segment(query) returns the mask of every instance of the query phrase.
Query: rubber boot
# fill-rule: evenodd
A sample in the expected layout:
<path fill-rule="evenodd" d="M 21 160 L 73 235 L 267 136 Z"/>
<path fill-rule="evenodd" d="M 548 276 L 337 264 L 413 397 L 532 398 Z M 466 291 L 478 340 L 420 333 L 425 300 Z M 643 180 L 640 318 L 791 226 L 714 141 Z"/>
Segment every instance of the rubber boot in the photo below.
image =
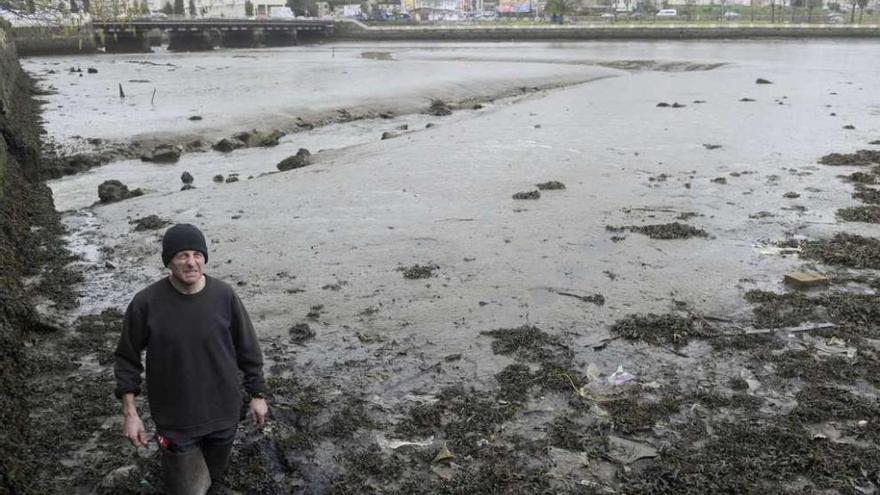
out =
<path fill-rule="evenodd" d="M 201 446 L 201 450 L 210 475 L 211 488 L 219 488 L 225 474 L 228 464 L 233 443 L 227 443 L 213 444 L 209 443 Z"/>
<path fill-rule="evenodd" d="M 171 452 L 165 449 L 161 449 L 161 460 L 166 489 L 170 495 L 205 495 L 211 483 L 208 469 L 200 448 L 194 448 L 182 453 Z"/>

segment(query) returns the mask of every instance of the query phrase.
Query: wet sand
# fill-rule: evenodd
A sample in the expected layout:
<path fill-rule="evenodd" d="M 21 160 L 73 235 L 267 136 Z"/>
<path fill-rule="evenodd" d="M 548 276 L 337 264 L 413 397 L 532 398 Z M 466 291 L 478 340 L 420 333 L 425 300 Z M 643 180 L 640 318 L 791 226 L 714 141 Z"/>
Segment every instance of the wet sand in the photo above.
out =
<path fill-rule="evenodd" d="M 822 166 L 817 159 L 832 151 L 851 152 L 880 137 L 878 103 L 868 90 L 880 85 L 880 71 L 854 62 L 876 56 L 876 46 L 857 42 L 811 42 L 812 57 L 801 56 L 794 43 L 522 44 L 522 61 L 504 60 L 505 66 L 528 67 L 549 51 L 544 83 L 575 67 L 585 83 L 502 99 L 482 92 L 483 109 L 457 110 L 449 117 L 412 117 L 397 101 L 378 98 L 376 109 L 394 108 L 399 117 L 337 125 L 343 146 L 326 146 L 306 168 L 260 176 L 323 130 L 291 134 L 277 148 L 187 155 L 175 166 L 120 162 L 51 183 L 76 249 L 84 255 L 81 309 L 60 317 L 123 308 L 136 289 L 162 275 L 158 254 L 162 230 L 135 232 L 130 222 L 148 215 L 201 225 L 210 241 L 209 273 L 237 285 L 265 347 L 275 420 L 265 434 L 244 433 L 230 484 L 240 492 L 493 492 L 682 492 L 844 488 L 849 478 L 862 487 L 878 481 L 856 469 L 870 464 L 867 454 L 837 474 L 817 475 L 805 466 L 767 466 L 746 477 L 739 468 L 715 478 L 693 474 L 724 457 L 715 447 L 741 441 L 745 453 L 761 447 L 747 436 L 781 428 L 779 447 L 813 441 L 810 428 L 824 430 L 822 457 L 832 463 L 874 445 L 871 434 L 857 435 L 862 443 L 837 444 L 827 429 L 872 428 L 876 406 L 874 337 L 876 306 L 876 265 L 860 271 L 803 258 L 795 247 L 842 232 L 876 236 L 876 224 L 839 221 L 835 210 L 855 204 L 852 185 L 837 176 L 866 168 Z M 816 270 L 843 281 L 823 290 L 855 295 L 811 304 L 827 311 L 769 320 L 752 311 L 768 300 L 755 294 L 792 292 L 782 282 L 785 273 Z M 147 195 L 118 203 L 84 208 L 96 184 L 123 171 L 129 187 L 149 186 Z M 77 461 L 107 470 L 125 465 L 108 454 L 128 451 L 114 432 L 120 419 L 109 415 L 96 448 Z M 651 344 L 617 338 L 615 322 L 651 313 L 682 318 L 634 323 L 655 330 L 670 327 L 669 340 Z M 783 327 L 828 320 L 838 323 L 835 329 L 731 341 L 718 335 L 745 327 Z M 779 358 L 802 352 L 789 370 L 841 358 L 858 373 L 843 378 L 784 373 Z M 73 376 L 108 378 L 106 347 L 113 341 L 112 323 Z M 850 413 L 833 418 L 806 415 L 818 386 L 852 395 L 838 397 Z M 701 229 L 706 236 L 657 240 L 638 232 L 643 226 L 677 222 Z M 141 454 L 128 482 L 136 491 L 155 481 L 155 459 Z M 466 75 L 470 62 L 458 62 L 466 98 L 474 98 L 484 80 Z M 565 189 L 542 190 L 537 200 L 512 199 L 554 179 Z M 413 52 L 390 43 L 368 48 L 403 60 Z M 404 121 L 413 124 L 396 138 L 379 140 L 381 133 Z M 624 386 L 608 383 L 618 366 L 635 377 Z M 195 175 L 196 190 L 178 191 L 184 169 Z M 813 353 L 837 342 L 855 355 Z M 236 183 L 213 183 L 213 174 L 239 172 Z M 423 50 L 419 58 L 462 58 L 439 50 Z M 433 462 L 444 441 L 455 458 Z M 622 448 L 650 454 L 640 461 L 618 453 Z M 404 277 L 417 264 L 428 278 Z M 387 442 L 396 439 L 418 444 L 394 448 Z M 411 102 L 434 95 L 413 90 Z M 863 307 L 853 313 L 838 310 L 841 304 Z M 441 94 L 447 101 L 460 102 L 455 91 Z"/>

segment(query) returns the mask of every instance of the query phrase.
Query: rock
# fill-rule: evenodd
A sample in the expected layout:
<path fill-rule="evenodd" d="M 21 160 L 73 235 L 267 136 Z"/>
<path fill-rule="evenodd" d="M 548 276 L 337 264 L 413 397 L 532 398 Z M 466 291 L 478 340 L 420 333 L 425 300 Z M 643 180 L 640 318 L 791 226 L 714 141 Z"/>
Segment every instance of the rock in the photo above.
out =
<path fill-rule="evenodd" d="M 811 287 L 828 284 L 829 280 L 828 278 L 818 274 L 803 272 L 795 272 L 784 275 L 784 281 L 785 283 L 792 286 L 805 288 L 806 287 Z"/>
<path fill-rule="evenodd" d="M 478 104 L 474 104 L 472 107 L 473 110 L 479 110 L 484 108 L 482 104 L 476 103 Z"/>
<path fill-rule="evenodd" d="M 105 489 L 109 489 L 122 488 L 125 483 L 137 469 L 135 465 L 128 465 L 110 471 L 100 482 L 100 486 Z"/>
<path fill-rule="evenodd" d="M 739 100 L 741 102 L 755 102 L 756 100 L 746 97 L 744 97 Z"/>
<path fill-rule="evenodd" d="M 240 181 L 238 180 L 240 179 L 236 176 L 230 176 L 226 178 L 225 183 L 232 183 Z"/>
<path fill-rule="evenodd" d="M 135 226 L 133 230 L 138 231 L 157 230 L 173 223 L 156 215 L 150 215 L 148 216 L 130 221 L 129 223 Z"/>
<path fill-rule="evenodd" d="M 188 152 L 203 152 L 210 148 L 210 144 L 205 142 L 200 139 L 197 139 L 187 142 L 184 149 Z"/>
<path fill-rule="evenodd" d="M 521 192 L 517 192 L 511 197 L 516 200 L 536 200 L 540 198 L 540 192 L 537 190 L 531 190 L 533 191 Z"/>
<path fill-rule="evenodd" d="M 452 110 L 448 104 L 438 99 L 434 99 L 431 103 L 427 111 L 428 114 L 436 116 L 444 116 L 451 115 Z"/>
<path fill-rule="evenodd" d="M 785 192 L 787 193 L 783 194 L 783 197 L 789 199 L 795 199 L 800 197 L 800 194 L 795 192 Z"/>
<path fill-rule="evenodd" d="M 436 124 L 432 123 L 427 123 L 425 126 L 426 130 L 427 129 L 435 127 Z"/>
<path fill-rule="evenodd" d="M 187 171 L 184 171 L 181 176 L 181 181 L 185 184 L 191 184 L 194 180 L 193 176 Z"/>
<path fill-rule="evenodd" d="M 664 102 L 660 102 L 658 103 L 657 103 L 656 107 L 665 108 L 670 106 L 668 103 Z"/>
<path fill-rule="evenodd" d="M 197 188 L 191 184 L 185 184 L 181 187 L 181 191 L 192 190 Z"/>
<path fill-rule="evenodd" d="M 310 327 L 307 323 L 300 323 L 292 326 L 289 330 L 290 340 L 295 343 L 300 343 L 304 341 L 315 337 L 315 333 Z"/>
<path fill-rule="evenodd" d="M 379 113 L 379 117 L 383 119 L 391 119 L 395 117 L 395 113 L 388 111 L 384 112 Z"/>
<path fill-rule="evenodd" d="M 199 115 L 193 115 L 188 118 L 188 120 L 193 121 L 199 121 L 203 120 L 203 117 Z"/>
<path fill-rule="evenodd" d="M 843 126 L 843 129 L 848 130 L 854 130 L 856 126 L 849 124 Z"/>
<path fill-rule="evenodd" d="M 727 179 L 724 177 L 719 177 L 712 179 L 712 181 L 710 182 L 721 184 L 727 184 Z"/>
<path fill-rule="evenodd" d="M 212 147 L 215 151 L 226 152 L 230 152 L 240 148 L 245 147 L 245 143 L 240 140 L 233 138 L 223 138 L 215 143 Z"/>
<path fill-rule="evenodd" d="M 117 180 L 107 180 L 98 186 L 98 194 L 100 202 L 106 204 L 121 201 L 133 197 L 141 196 L 144 193 L 139 189 L 130 191 L 126 185 Z"/>
<path fill-rule="evenodd" d="M 286 171 L 303 167 L 309 164 L 311 160 L 311 154 L 306 148 L 300 148 L 297 153 L 279 162 L 276 166 L 279 171 Z"/>
<path fill-rule="evenodd" d="M 672 108 L 682 108 L 686 107 L 686 105 L 678 103 L 679 102 L 675 102 L 672 104 Z"/>
<path fill-rule="evenodd" d="M 287 134 L 277 129 L 267 133 L 258 132 L 253 134 L 248 142 L 249 146 L 269 147 L 278 145 L 280 138 L 284 137 Z"/>
<path fill-rule="evenodd" d="M 761 78 L 757 78 L 755 82 L 757 84 L 773 84 L 772 82 L 766 79 Z"/>
<path fill-rule="evenodd" d="M 390 131 L 386 131 L 382 133 L 381 140 L 385 140 L 390 139 L 397 137 L 398 137 L 398 134 Z"/>
<path fill-rule="evenodd" d="M 722 148 L 722 145 L 716 144 L 703 144 L 703 147 L 707 149 L 708 150 L 713 150 Z"/>
<path fill-rule="evenodd" d="M 564 184 L 561 182 L 553 180 L 555 181 L 550 181 L 542 183 L 536 184 L 536 187 L 540 190 L 562 190 L 566 188 Z"/>
<path fill-rule="evenodd" d="M 213 177 L 213 181 L 216 183 L 221 183 L 224 181 L 224 177 L 222 174 L 218 174 Z"/>
<path fill-rule="evenodd" d="M 101 145 L 103 142 L 104 141 L 100 138 L 88 138 L 87 141 L 90 144 L 96 146 Z"/>
<path fill-rule="evenodd" d="M 870 145 L 876 145 L 880 146 L 880 140 L 875 140 L 868 143 Z"/>
<path fill-rule="evenodd" d="M 408 124 L 404 124 L 399 126 L 395 129 L 404 131 L 408 130 Z"/>
<path fill-rule="evenodd" d="M 141 157 L 142 161 L 161 163 L 174 163 L 178 161 L 182 152 L 182 147 L 175 145 L 164 144 L 155 147 L 152 151 L 144 153 Z"/>

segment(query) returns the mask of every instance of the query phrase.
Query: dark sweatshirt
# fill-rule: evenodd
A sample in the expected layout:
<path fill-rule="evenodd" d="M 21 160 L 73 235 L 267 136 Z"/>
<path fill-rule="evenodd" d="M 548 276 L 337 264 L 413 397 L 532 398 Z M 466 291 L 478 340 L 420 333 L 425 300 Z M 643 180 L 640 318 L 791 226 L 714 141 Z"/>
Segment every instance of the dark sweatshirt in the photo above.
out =
<path fill-rule="evenodd" d="M 127 393 L 139 394 L 143 369 L 140 352 L 146 348 L 146 379 L 149 405 L 153 419 L 159 432 L 191 436 L 197 436 L 234 426 L 238 423 L 242 401 L 240 391 L 242 381 L 239 370 L 243 373 L 244 388 L 251 395 L 263 396 L 264 390 L 261 351 L 247 312 L 231 287 L 219 280 L 206 276 L 205 287 L 197 294 L 185 295 L 175 289 L 168 278 L 155 282 L 135 295 L 125 314 L 123 330 L 115 355 L 116 396 L 120 398 Z"/>

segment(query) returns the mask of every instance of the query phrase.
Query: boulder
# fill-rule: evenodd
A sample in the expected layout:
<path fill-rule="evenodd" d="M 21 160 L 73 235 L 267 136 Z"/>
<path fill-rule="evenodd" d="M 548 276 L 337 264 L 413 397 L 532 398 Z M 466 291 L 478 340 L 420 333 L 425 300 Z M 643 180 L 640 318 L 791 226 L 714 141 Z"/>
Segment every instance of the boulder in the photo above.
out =
<path fill-rule="evenodd" d="M 220 183 L 224 182 L 224 177 L 222 174 L 218 174 L 213 177 L 213 181 L 216 183 Z"/>
<path fill-rule="evenodd" d="M 126 185 L 117 180 L 106 180 L 98 186 L 98 194 L 100 202 L 106 204 L 121 201 L 133 197 L 140 196 L 144 193 L 140 189 L 136 189 L 131 192 Z"/>
<path fill-rule="evenodd" d="M 381 136 L 381 140 L 391 139 L 399 136 L 397 135 L 399 134 L 389 131 L 384 131 Z"/>
<path fill-rule="evenodd" d="M 142 161 L 161 163 L 176 163 L 179 159 L 182 152 L 183 151 L 181 147 L 177 145 L 164 144 L 155 147 L 152 151 L 148 151 L 141 156 Z"/>
<path fill-rule="evenodd" d="M 306 149 L 300 148 L 297 153 L 279 162 L 276 167 L 280 171 L 286 171 L 303 167 L 309 164 L 310 162 L 311 153 Z"/>
<path fill-rule="evenodd" d="M 451 115 L 452 111 L 451 107 L 447 104 L 441 100 L 437 99 L 438 100 L 432 100 L 431 104 L 428 109 L 427 113 L 436 116 L 444 116 Z"/>
<path fill-rule="evenodd" d="M 181 181 L 185 184 L 191 184 L 194 180 L 193 176 L 188 172 L 184 171 L 181 176 Z"/>
<path fill-rule="evenodd" d="M 242 141 L 233 137 L 234 138 L 223 138 L 214 144 L 212 147 L 215 151 L 226 152 L 230 152 L 236 149 L 240 148 L 245 147 L 245 143 Z"/>

